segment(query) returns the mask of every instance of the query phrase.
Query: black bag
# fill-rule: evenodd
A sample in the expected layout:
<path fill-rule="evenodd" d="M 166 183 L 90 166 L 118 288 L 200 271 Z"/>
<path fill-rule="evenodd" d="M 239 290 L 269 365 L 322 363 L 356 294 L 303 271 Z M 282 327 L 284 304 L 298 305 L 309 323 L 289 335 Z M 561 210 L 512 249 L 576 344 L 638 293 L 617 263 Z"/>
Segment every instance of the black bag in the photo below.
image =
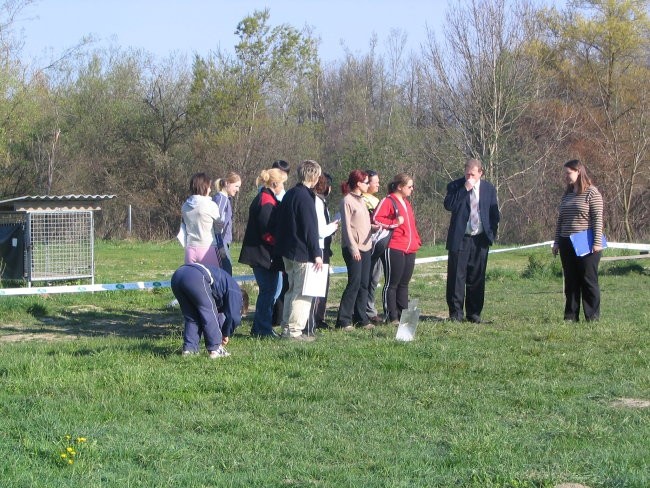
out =
<path fill-rule="evenodd" d="M 371 259 L 374 260 L 379 259 L 384 253 L 388 246 L 393 234 L 394 229 L 383 229 L 383 228 L 375 232 L 372 236 L 373 246 L 372 250 Z M 389 196 L 387 197 L 393 205 L 394 210 L 396 218 L 399 216 L 399 211 L 396 203 L 394 199 Z"/>

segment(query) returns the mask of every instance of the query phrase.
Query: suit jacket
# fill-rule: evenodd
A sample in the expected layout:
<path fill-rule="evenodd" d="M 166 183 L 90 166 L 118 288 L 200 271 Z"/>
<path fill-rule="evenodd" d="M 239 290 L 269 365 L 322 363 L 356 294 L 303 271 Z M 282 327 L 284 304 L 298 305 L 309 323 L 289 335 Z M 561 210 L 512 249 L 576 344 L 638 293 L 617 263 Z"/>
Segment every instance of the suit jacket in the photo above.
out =
<path fill-rule="evenodd" d="M 447 193 L 444 200 L 444 206 L 446 210 L 451 211 L 451 215 L 446 244 L 446 249 L 452 251 L 458 251 L 467 227 L 470 214 L 470 192 L 464 187 L 465 177 L 452 181 L 447 186 Z M 489 182 L 482 178 L 479 189 L 479 213 L 484 233 L 491 245 L 496 238 L 500 216 L 497 199 L 496 188 Z"/>

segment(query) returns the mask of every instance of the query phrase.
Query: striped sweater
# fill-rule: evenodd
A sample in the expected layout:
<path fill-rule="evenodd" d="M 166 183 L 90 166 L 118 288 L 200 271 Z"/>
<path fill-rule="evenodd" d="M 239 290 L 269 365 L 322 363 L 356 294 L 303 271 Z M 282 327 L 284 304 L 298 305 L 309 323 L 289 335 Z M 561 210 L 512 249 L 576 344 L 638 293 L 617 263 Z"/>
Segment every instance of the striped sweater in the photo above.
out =
<path fill-rule="evenodd" d="M 602 246 L 603 212 L 603 202 L 602 197 L 595 186 L 590 186 L 583 194 L 577 194 L 571 191 L 564 194 L 560 203 L 555 235 L 554 244 L 557 245 L 560 237 L 568 237 L 572 234 L 586 230 L 590 227 L 594 234 L 594 246 Z"/>

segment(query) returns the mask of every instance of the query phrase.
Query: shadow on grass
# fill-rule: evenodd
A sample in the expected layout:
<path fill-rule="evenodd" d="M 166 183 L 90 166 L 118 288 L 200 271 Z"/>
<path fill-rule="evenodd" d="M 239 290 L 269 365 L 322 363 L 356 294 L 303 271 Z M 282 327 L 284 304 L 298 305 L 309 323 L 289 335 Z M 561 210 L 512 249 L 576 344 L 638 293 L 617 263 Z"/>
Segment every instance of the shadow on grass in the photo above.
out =
<path fill-rule="evenodd" d="M 183 321 L 180 309 L 173 309 L 118 311 L 120 310 L 86 311 L 76 311 L 68 313 L 60 313 L 56 316 L 37 315 L 38 310 L 32 310 L 32 314 L 37 320 L 37 324 L 25 325 L 1 325 L 0 330 L 0 343 L 17 342 L 34 340 L 43 341 L 65 340 L 84 337 L 112 337 L 146 339 L 179 338 L 178 351 L 182 345 Z M 163 356 L 171 354 L 169 348 L 164 346 L 157 347 L 151 343 L 137 343 L 132 346 L 145 352 Z M 242 324 L 235 332 L 236 338 L 251 338 L 250 333 L 253 313 L 243 318 Z M 93 355 L 97 350 L 79 350 L 79 355 Z"/>
<path fill-rule="evenodd" d="M 178 310 L 159 310 L 157 311 L 98 311 L 78 312 L 59 315 L 55 317 L 33 314 L 39 321 L 35 324 L 25 326 L 15 325 L 3 325 L 0 342 L 9 342 L 34 339 L 54 340 L 75 337 L 91 337 L 112 336 L 138 338 L 161 338 L 182 333 L 182 318 Z"/>
<path fill-rule="evenodd" d="M 623 276 L 633 274 L 641 274 L 639 275 L 649 274 L 645 267 L 638 263 L 626 263 L 624 264 L 609 264 L 601 268 L 601 273 L 605 275 L 618 276 Z"/>

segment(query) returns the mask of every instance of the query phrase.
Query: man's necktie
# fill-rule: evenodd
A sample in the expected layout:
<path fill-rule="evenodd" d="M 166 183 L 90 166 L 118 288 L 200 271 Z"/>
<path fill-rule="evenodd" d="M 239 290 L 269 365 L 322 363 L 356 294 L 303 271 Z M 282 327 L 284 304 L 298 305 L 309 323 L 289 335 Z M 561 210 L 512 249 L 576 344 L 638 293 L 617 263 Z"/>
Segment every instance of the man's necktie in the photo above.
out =
<path fill-rule="evenodd" d="M 479 212 L 478 199 L 477 192 L 475 188 L 473 188 L 470 194 L 470 226 L 473 233 L 477 232 L 479 227 Z"/>

